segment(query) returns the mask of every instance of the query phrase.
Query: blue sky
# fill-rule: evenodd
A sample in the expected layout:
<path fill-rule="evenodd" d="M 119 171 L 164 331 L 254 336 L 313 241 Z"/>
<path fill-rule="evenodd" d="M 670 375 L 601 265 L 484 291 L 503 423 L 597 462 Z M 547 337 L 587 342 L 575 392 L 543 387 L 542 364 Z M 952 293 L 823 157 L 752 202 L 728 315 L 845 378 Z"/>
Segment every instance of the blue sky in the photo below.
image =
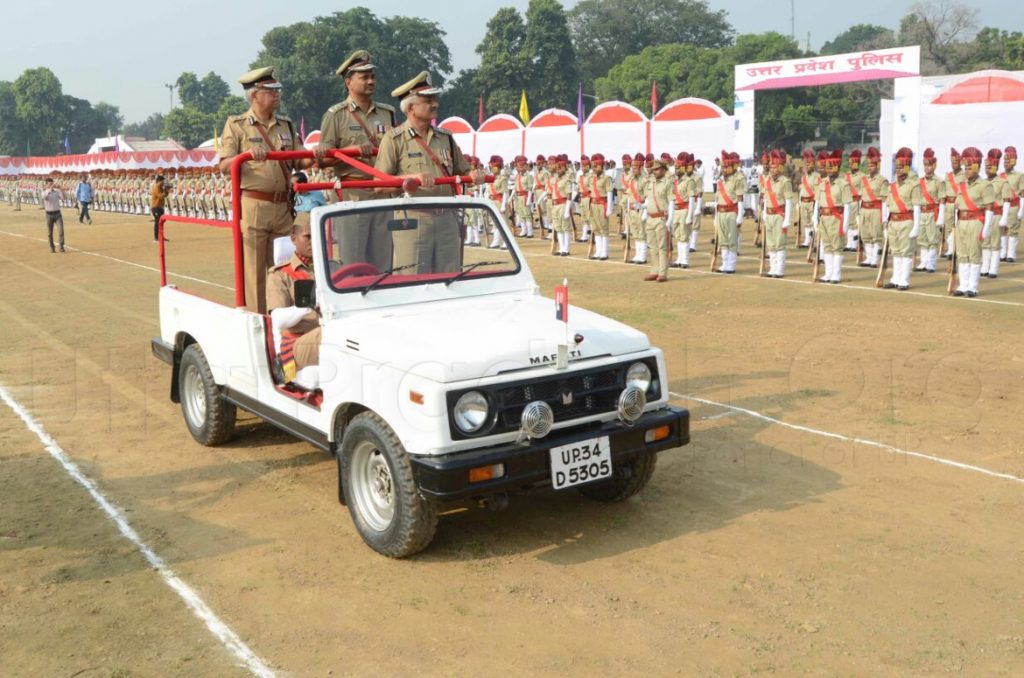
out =
<path fill-rule="evenodd" d="M 154 111 L 168 111 L 168 84 L 184 71 L 193 71 L 201 76 L 212 70 L 233 85 L 259 51 L 261 37 L 270 29 L 365 4 L 335 0 L 308 0 L 294 4 L 264 0 L 225 2 L 218 0 L 173 0 L 150 2 L 119 0 L 38 0 L 30 3 L 6 3 L 0 14 L 6 31 L 0 44 L 0 80 L 13 80 L 27 68 L 47 66 L 61 79 L 66 93 L 95 102 L 106 101 L 118 106 L 128 122 L 139 121 Z M 489 2 L 482 0 L 447 0 L 435 3 L 377 0 L 371 6 L 377 16 L 411 15 L 437 22 L 444 28 L 456 71 L 479 63 L 474 49 L 483 37 L 486 23 L 500 6 L 513 6 L 524 12 L 529 0 Z M 895 27 L 912 4 L 912 0 L 856 0 L 849 2 L 796 1 L 796 34 L 803 45 L 810 31 L 812 49 L 856 23 L 873 23 Z M 769 4 L 763 0 L 709 1 L 712 8 L 726 10 L 737 32 L 790 31 L 790 4 L 784 0 Z M 1019 0 L 961 0 L 980 11 L 980 23 L 1024 32 L 1024 17 Z M 569 9 L 577 0 L 562 0 Z"/>

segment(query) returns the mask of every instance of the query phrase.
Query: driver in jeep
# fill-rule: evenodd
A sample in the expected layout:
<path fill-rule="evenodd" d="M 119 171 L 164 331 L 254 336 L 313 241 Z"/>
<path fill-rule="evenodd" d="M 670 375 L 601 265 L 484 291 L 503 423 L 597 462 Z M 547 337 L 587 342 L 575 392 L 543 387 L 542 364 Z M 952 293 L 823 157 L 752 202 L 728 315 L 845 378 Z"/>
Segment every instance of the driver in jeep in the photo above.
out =
<path fill-rule="evenodd" d="M 273 267 L 268 273 L 266 288 L 267 310 L 272 315 L 274 327 L 281 333 L 279 355 L 284 382 L 292 382 L 300 369 L 319 364 L 319 349 L 321 337 L 321 329 L 317 312 L 311 309 L 297 307 L 295 300 L 295 280 L 313 280 L 313 267 L 311 229 L 308 222 L 294 222 L 290 238 L 295 249 L 294 253 L 286 263 Z"/>

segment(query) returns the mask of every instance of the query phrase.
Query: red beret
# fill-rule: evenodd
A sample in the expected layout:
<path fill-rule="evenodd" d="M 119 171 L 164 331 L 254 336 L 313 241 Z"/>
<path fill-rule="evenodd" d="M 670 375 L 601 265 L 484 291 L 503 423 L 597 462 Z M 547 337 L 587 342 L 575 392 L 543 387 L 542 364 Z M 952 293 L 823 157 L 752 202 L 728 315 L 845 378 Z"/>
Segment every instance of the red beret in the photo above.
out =
<path fill-rule="evenodd" d="M 518 163 L 524 163 L 528 162 L 528 160 L 526 156 L 522 155 L 517 155 L 515 158 L 515 162 Z"/>
<path fill-rule="evenodd" d="M 959 158 L 963 157 L 961 155 L 956 149 L 951 147 L 950 152 L 951 159 L 952 158 Z"/>
<path fill-rule="evenodd" d="M 546 160 L 545 156 L 543 154 L 539 154 L 536 159 L 536 162 L 545 162 Z"/>
<path fill-rule="evenodd" d="M 676 156 L 676 162 L 679 163 L 685 164 L 688 158 L 687 152 L 683 151 Z"/>
<path fill-rule="evenodd" d="M 632 156 L 628 153 L 624 153 L 621 158 L 623 162 L 629 162 L 632 160 Z"/>
<path fill-rule="evenodd" d="M 765 149 L 762 153 L 761 157 L 762 163 L 764 163 L 770 160 L 771 156 L 769 151 Z"/>
<path fill-rule="evenodd" d="M 929 147 L 925 149 L 922 155 L 924 162 L 935 163 L 936 159 L 935 154 L 933 149 Z"/>
<path fill-rule="evenodd" d="M 837 166 L 841 165 L 844 153 L 841 149 L 835 149 L 829 154 L 827 154 L 826 161 L 826 165 L 831 166 Z"/>
<path fill-rule="evenodd" d="M 645 160 L 645 155 L 642 153 L 638 152 L 633 156 L 632 161 L 635 162 L 643 163 Z"/>
<path fill-rule="evenodd" d="M 982 155 L 981 151 L 975 147 L 968 147 L 963 150 L 961 157 L 964 159 L 977 162 L 981 162 Z"/>
<path fill-rule="evenodd" d="M 802 155 L 804 159 L 813 159 L 814 157 L 814 153 L 812 149 L 807 148 L 803 151 Z"/>
<path fill-rule="evenodd" d="M 829 156 L 828 150 L 822 149 L 818 151 L 817 158 L 818 162 L 823 162 L 827 160 Z"/>
<path fill-rule="evenodd" d="M 994 164 L 998 164 L 1002 157 L 1002 151 L 997 148 L 993 148 L 988 151 L 987 157 L 987 162 Z"/>
<path fill-rule="evenodd" d="M 590 158 L 586 155 L 581 155 L 581 163 L 588 163 L 590 162 Z"/>
<path fill-rule="evenodd" d="M 901 165 L 910 164 L 913 158 L 913 151 L 907 147 L 902 147 L 895 153 L 895 158 L 897 162 L 897 165 Z"/>
<path fill-rule="evenodd" d="M 605 160 L 603 154 L 599 153 L 595 153 L 591 158 L 592 163 L 599 164 L 603 164 Z"/>
<path fill-rule="evenodd" d="M 879 161 L 881 156 L 879 150 L 872 146 L 867 149 L 866 155 L 869 161 Z"/>
<path fill-rule="evenodd" d="M 769 155 L 769 159 L 771 164 L 776 164 L 780 165 L 785 164 L 786 160 L 786 153 L 780 150 L 776 149 L 771 151 Z"/>
<path fill-rule="evenodd" d="M 854 149 L 849 155 L 850 161 L 860 161 L 862 157 L 862 152 L 858 149 Z"/>
<path fill-rule="evenodd" d="M 655 160 L 655 156 L 651 153 L 647 153 L 645 157 L 644 155 L 644 160 L 648 162 L 652 162 Z"/>
<path fill-rule="evenodd" d="M 491 165 L 503 165 L 504 163 L 502 157 L 498 155 L 491 155 L 489 163 Z"/>
<path fill-rule="evenodd" d="M 1004 150 L 1005 157 L 1006 156 L 1017 158 L 1017 153 L 1015 146 L 1007 146 Z"/>
<path fill-rule="evenodd" d="M 668 152 L 664 152 L 660 154 L 660 159 L 667 162 L 671 162 L 672 158 L 671 154 L 667 153 Z"/>

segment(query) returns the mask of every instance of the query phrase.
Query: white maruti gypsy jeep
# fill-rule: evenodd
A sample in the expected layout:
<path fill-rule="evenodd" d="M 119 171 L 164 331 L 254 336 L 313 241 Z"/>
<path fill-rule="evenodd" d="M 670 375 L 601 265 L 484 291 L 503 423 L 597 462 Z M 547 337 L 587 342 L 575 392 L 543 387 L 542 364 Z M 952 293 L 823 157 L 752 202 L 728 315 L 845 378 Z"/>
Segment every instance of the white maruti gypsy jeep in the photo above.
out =
<path fill-rule="evenodd" d="M 230 439 L 238 406 L 336 456 L 340 501 L 348 507 L 357 530 L 370 547 L 387 556 L 404 557 L 426 548 L 435 533 L 441 503 L 472 499 L 495 509 L 507 505 L 508 495 L 538 488 L 574 488 L 592 500 L 618 502 L 640 491 L 652 476 L 657 453 L 689 442 L 689 411 L 668 405 L 668 379 L 663 355 L 642 332 L 600 315 L 543 297 L 505 221 L 490 201 L 467 197 L 405 198 L 367 202 L 342 202 L 314 209 L 311 216 L 315 280 L 297 284 L 297 305 L 318 308 L 322 330 L 319 365 L 303 368 L 293 382 L 284 383 L 277 365 L 281 329 L 275 318 L 220 304 L 164 284 L 159 293 L 161 336 L 152 340 L 153 353 L 172 367 L 170 400 L 180 403 L 186 424 L 196 441 L 213 447 Z M 340 235 L 366 229 L 416 253 L 417 263 L 384 271 L 346 256 Z M 497 248 L 463 246 L 466 228 L 499 233 L 501 246 Z"/>

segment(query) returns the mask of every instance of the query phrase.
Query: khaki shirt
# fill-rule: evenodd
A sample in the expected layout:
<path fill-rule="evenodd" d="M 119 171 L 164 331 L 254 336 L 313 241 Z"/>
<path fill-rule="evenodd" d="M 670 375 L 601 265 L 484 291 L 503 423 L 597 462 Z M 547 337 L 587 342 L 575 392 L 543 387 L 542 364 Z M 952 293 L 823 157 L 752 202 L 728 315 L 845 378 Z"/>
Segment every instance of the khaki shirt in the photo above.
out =
<path fill-rule="evenodd" d="M 884 178 L 880 173 L 873 175 L 865 175 L 862 179 L 859 187 L 861 190 L 859 191 L 862 201 L 868 201 L 877 200 L 883 202 L 888 199 L 890 187 L 888 180 Z M 869 193 L 868 186 L 871 188 Z M 873 192 L 874 198 L 871 197 Z"/>
<path fill-rule="evenodd" d="M 961 170 L 959 173 L 948 172 L 945 177 L 946 187 L 946 194 L 947 198 L 955 202 L 959 189 L 960 185 L 966 181 L 966 176 L 965 172 Z"/>
<path fill-rule="evenodd" d="M 516 173 L 515 181 L 513 183 L 513 189 L 516 193 L 517 196 L 527 200 L 529 196 L 518 196 L 518 193 L 522 191 L 528 193 L 534 189 L 534 176 L 528 171 Z"/>
<path fill-rule="evenodd" d="M 468 173 L 471 167 L 452 137 L 446 130 L 431 127 L 424 138 L 406 121 L 384 136 L 378 152 L 375 168 L 391 175 L 422 175 L 437 178 Z M 417 196 L 449 197 L 455 194 L 455 186 L 435 186 L 430 188 L 419 187 Z M 440 162 L 441 167 L 431 158 L 431 154 Z M 422 144 L 429 148 L 430 154 L 427 153 Z"/>
<path fill-rule="evenodd" d="M 799 196 L 801 199 L 806 198 L 814 198 L 817 192 L 817 187 L 822 178 L 816 170 L 811 172 L 803 174 L 800 180 Z M 806 182 L 804 179 L 806 176 Z"/>
<path fill-rule="evenodd" d="M 629 208 L 638 209 L 642 207 L 644 197 L 646 182 L 646 178 L 640 173 L 635 173 L 631 172 L 627 175 L 623 176 L 623 191 Z"/>
<path fill-rule="evenodd" d="M 958 189 L 956 202 L 958 210 L 967 210 L 972 209 L 965 200 L 963 194 L 964 189 L 966 188 L 967 194 L 978 210 L 991 210 L 996 199 L 995 191 L 991 183 L 979 177 L 972 182 L 965 180 L 961 182 Z"/>
<path fill-rule="evenodd" d="M 841 176 L 850 184 L 853 201 L 858 203 L 862 198 L 861 194 L 863 191 L 863 177 L 867 175 L 859 170 L 855 172 L 848 172 Z"/>
<path fill-rule="evenodd" d="M 645 185 L 645 205 L 649 218 L 660 219 L 667 219 L 668 210 L 673 198 L 674 183 L 667 174 L 660 181 L 652 175 Z"/>
<path fill-rule="evenodd" d="M 494 175 L 494 181 L 486 188 L 488 196 L 497 202 L 502 202 L 504 197 L 508 190 L 509 186 L 509 178 L 506 171 L 503 169 Z"/>
<path fill-rule="evenodd" d="M 1005 172 L 999 175 L 1007 184 L 1011 191 L 1011 200 L 1015 202 L 1015 207 L 1019 207 L 1021 194 L 1024 189 L 1024 174 L 1014 171 L 1007 173 Z"/>
<path fill-rule="evenodd" d="M 1012 200 L 1012 192 L 1007 181 L 997 175 L 997 176 L 987 179 L 993 188 L 994 194 L 994 204 L 992 208 L 997 214 L 997 217 L 1001 217 L 1003 204 Z"/>
<path fill-rule="evenodd" d="M 324 115 L 321 124 L 321 134 L 320 145 L 334 149 L 360 145 L 368 141 L 379 148 L 382 138 L 395 128 L 395 109 L 388 105 L 372 101 L 369 110 L 365 112 L 360 109 L 357 103 L 350 98 L 330 107 Z M 368 175 L 342 162 L 333 168 L 336 177 L 343 179 L 370 179 Z M 370 131 L 369 136 L 363 126 Z"/>
<path fill-rule="evenodd" d="M 268 312 L 278 308 L 290 307 L 295 305 L 294 287 L 295 280 L 288 274 L 288 269 L 305 271 L 312 279 L 313 275 L 313 269 L 302 264 L 297 255 L 293 254 L 289 261 L 285 264 L 272 268 L 268 273 L 266 289 L 267 308 Z M 319 323 L 318 317 L 315 311 L 309 310 L 297 324 L 284 330 L 293 334 L 304 334 L 318 327 Z"/>
<path fill-rule="evenodd" d="M 745 178 L 742 173 L 738 169 L 730 176 L 723 176 L 715 186 L 715 193 L 716 199 L 719 203 L 726 204 L 722 197 L 721 191 L 723 187 L 730 200 L 740 206 L 744 194 L 747 188 L 747 183 Z"/>
<path fill-rule="evenodd" d="M 303 146 L 290 120 L 282 116 L 275 116 L 264 130 L 271 143 L 269 149 L 258 128 L 262 126 L 251 107 L 245 114 L 228 118 L 222 134 L 219 157 L 223 160 L 260 147 L 269 151 L 290 150 L 302 150 Z M 288 169 L 284 172 L 281 161 L 270 161 L 256 162 L 250 161 L 243 164 L 241 174 L 241 189 L 269 193 L 283 193 L 288 192 L 292 162 L 285 160 L 284 164 Z"/>
<path fill-rule="evenodd" d="M 833 184 L 828 178 L 823 178 L 819 184 L 815 194 L 819 209 L 830 209 L 833 205 L 837 208 L 841 208 L 847 204 L 852 203 L 852 193 L 849 184 L 839 176 Z M 829 204 L 829 197 L 831 197 L 832 205 Z"/>
<path fill-rule="evenodd" d="M 785 216 L 785 200 L 794 200 L 795 196 L 791 182 L 785 174 L 781 174 L 777 179 L 767 175 L 765 183 L 766 193 L 764 199 L 764 207 L 774 209 L 775 207 L 769 194 L 774 197 L 779 209 L 784 211 L 778 216 Z"/>
<path fill-rule="evenodd" d="M 607 203 L 610 199 L 613 186 L 612 178 L 606 172 L 602 171 L 601 173 L 592 172 L 589 182 L 589 187 L 591 200 Z"/>
<path fill-rule="evenodd" d="M 572 174 L 568 171 L 561 174 L 551 174 L 549 183 L 551 191 L 550 197 L 553 203 L 563 207 L 567 201 L 571 199 L 572 191 Z"/>
<path fill-rule="evenodd" d="M 933 210 L 937 211 L 939 206 L 946 199 L 946 182 L 934 174 L 930 177 L 926 176 L 920 178 L 918 183 L 921 188 L 921 200 L 920 204 L 923 210 Z"/>
<path fill-rule="evenodd" d="M 906 178 L 901 182 L 897 179 L 896 183 L 889 185 L 889 195 L 887 199 L 890 214 L 906 211 L 912 213 L 914 205 L 920 205 L 923 199 L 921 195 L 919 180 L 918 176 L 911 171 Z M 903 208 L 896 202 L 896 196 L 903 202 Z"/>

